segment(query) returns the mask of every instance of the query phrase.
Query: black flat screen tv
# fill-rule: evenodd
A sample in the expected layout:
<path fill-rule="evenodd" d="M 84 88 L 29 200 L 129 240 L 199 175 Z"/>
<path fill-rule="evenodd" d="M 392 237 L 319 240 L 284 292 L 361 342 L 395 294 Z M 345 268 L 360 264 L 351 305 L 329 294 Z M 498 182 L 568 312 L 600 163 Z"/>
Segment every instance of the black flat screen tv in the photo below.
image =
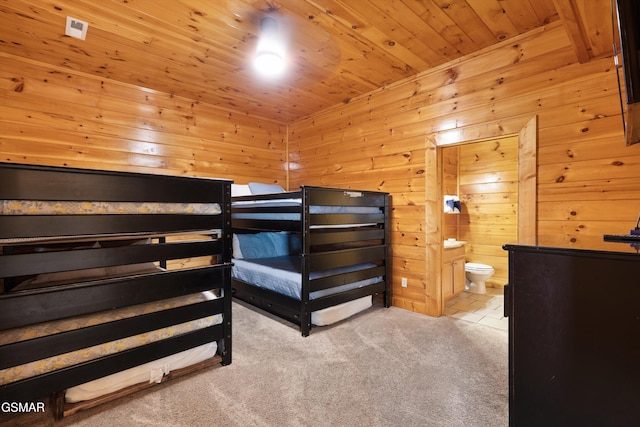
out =
<path fill-rule="evenodd" d="M 617 8 L 618 22 L 620 37 L 620 44 L 623 63 L 627 103 L 630 104 L 640 102 L 640 55 L 638 51 L 640 48 L 640 2 L 637 0 L 617 0 Z"/>
<path fill-rule="evenodd" d="M 627 144 L 631 144 L 640 142 L 640 50 L 640 0 L 616 0 L 616 5 L 618 21 L 618 26 L 620 38 L 620 51 L 622 58 L 622 65 L 624 78 L 626 97 L 626 108 L 623 107 L 623 111 L 625 130 L 625 137 Z"/>

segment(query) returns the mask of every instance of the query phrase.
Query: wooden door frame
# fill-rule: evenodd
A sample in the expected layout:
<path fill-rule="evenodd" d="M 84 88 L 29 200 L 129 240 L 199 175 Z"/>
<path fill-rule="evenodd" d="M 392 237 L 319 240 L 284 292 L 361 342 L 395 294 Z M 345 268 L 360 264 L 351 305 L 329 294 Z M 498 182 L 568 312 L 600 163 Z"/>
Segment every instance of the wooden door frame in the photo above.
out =
<path fill-rule="evenodd" d="M 444 131 L 431 134 L 426 139 L 425 162 L 425 203 L 426 245 L 425 249 L 426 269 L 425 299 L 426 305 L 426 314 L 433 316 L 443 315 L 444 307 L 441 279 L 442 269 L 442 248 L 443 240 L 442 223 L 443 217 L 442 176 L 441 172 L 442 162 L 442 147 L 491 138 L 497 138 L 518 133 L 518 244 L 527 245 L 537 245 L 537 151 L 538 117 L 529 118 L 515 120 L 508 126 L 499 126 L 500 132 L 484 135 L 481 129 L 473 138 L 467 133 L 460 131 Z"/>

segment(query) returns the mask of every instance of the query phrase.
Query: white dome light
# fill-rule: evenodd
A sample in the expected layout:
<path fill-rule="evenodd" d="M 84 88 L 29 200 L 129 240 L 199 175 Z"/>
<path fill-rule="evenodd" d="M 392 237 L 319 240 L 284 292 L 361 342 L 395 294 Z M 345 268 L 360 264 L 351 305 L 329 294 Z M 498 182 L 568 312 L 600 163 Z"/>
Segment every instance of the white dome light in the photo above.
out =
<path fill-rule="evenodd" d="M 281 75 L 284 71 L 285 67 L 284 58 L 276 52 L 264 51 L 257 54 L 254 61 L 254 65 L 257 71 L 261 74 L 265 76 L 271 77 L 275 77 Z"/>
<path fill-rule="evenodd" d="M 262 76 L 272 78 L 277 77 L 283 74 L 285 70 L 285 44 L 282 38 L 278 33 L 277 23 L 276 20 L 270 17 L 266 17 L 261 20 L 261 35 L 257 45 L 256 54 L 254 60 L 254 66 L 257 72 Z"/>

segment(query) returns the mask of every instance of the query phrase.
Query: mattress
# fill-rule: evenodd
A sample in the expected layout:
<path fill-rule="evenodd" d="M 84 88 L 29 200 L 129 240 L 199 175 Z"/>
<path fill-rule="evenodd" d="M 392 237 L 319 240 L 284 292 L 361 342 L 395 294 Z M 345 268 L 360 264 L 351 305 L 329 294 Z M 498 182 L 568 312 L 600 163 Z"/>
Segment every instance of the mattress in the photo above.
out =
<path fill-rule="evenodd" d="M 302 277 L 299 271 L 299 256 L 252 259 L 233 259 L 232 277 L 247 283 L 285 295 L 298 300 L 301 300 L 301 289 Z M 312 313 L 312 324 L 319 326 L 330 324 L 348 317 L 371 306 L 372 300 L 371 296 L 366 296 L 359 299 L 317 311 Z M 328 295 L 366 286 L 383 281 L 381 276 L 342 285 L 329 289 L 312 292 L 309 296 L 311 300 Z M 375 264 L 358 264 L 335 269 L 312 272 L 309 277 L 311 280 L 336 274 L 346 273 L 375 267 Z"/>
<path fill-rule="evenodd" d="M 113 341 L 17 366 L 0 370 L 0 384 L 5 384 L 71 366 L 149 343 L 158 341 L 223 322 L 222 315 L 218 314 L 203 318 Z M 203 292 L 184 296 L 82 316 L 39 324 L 0 332 L 0 345 L 21 341 L 112 321 L 187 305 L 216 298 L 212 292 Z"/>
<path fill-rule="evenodd" d="M 115 202 L 93 201 L 52 201 L 30 200 L 1 200 L 0 205 L 0 215 L 86 215 L 109 214 L 182 214 L 205 215 L 216 215 L 221 213 L 221 209 L 218 203 L 172 203 L 150 202 Z"/>
<path fill-rule="evenodd" d="M 318 326 L 326 326 L 348 318 L 358 313 L 367 309 L 372 306 L 372 296 L 368 295 L 360 298 L 323 309 L 311 313 L 311 320 L 312 324 Z"/>
<path fill-rule="evenodd" d="M 381 213 L 381 209 L 377 207 L 366 206 L 362 207 L 356 206 L 340 206 L 310 205 L 309 210 L 310 214 L 377 214 Z M 302 199 L 298 198 L 290 199 L 268 200 L 244 201 L 236 201 L 231 204 L 235 208 L 266 208 L 281 207 L 285 208 L 298 207 L 302 205 Z M 266 213 L 238 212 L 237 211 L 232 214 L 232 218 L 241 219 L 272 220 L 282 220 L 299 221 L 301 218 L 301 212 L 270 212 Z M 342 224 L 339 226 L 371 225 L 375 225 L 374 223 L 358 224 Z M 329 227 L 327 226 L 313 226 L 310 228 L 319 227 Z"/>
<path fill-rule="evenodd" d="M 200 346 L 119 372 L 70 388 L 65 393 L 65 402 L 72 403 L 93 399 L 106 394 L 111 393 L 136 384 L 144 383 L 161 382 L 162 378 L 172 371 L 186 367 L 214 357 L 217 351 L 217 342 L 211 342 Z"/>
<path fill-rule="evenodd" d="M 151 215 L 158 214 L 216 215 L 221 214 L 221 206 L 217 203 L 173 203 L 151 202 L 114 202 L 92 201 L 53 201 L 31 200 L 0 200 L 0 215 L 100 215 L 147 214 Z M 0 244 L 14 244 L 40 242 L 55 242 L 60 241 L 96 239 L 103 238 L 109 235 L 99 234 L 78 237 L 63 235 L 51 237 L 7 238 L 0 238 Z M 150 233 L 123 233 L 119 236 L 132 237 L 147 237 Z"/>

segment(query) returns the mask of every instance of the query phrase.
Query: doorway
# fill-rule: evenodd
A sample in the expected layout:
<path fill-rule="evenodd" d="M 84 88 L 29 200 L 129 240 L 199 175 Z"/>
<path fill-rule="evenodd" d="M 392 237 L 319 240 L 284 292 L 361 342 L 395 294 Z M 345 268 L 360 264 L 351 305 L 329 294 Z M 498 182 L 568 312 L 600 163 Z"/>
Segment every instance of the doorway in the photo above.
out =
<path fill-rule="evenodd" d="M 514 134 L 496 138 L 440 147 L 442 160 L 440 164 L 443 195 L 452 195 L 460 199 L 460 213 L 444 214 L 442 224 L 443 238 L 467 242 L 465 256 L 467 262 L 491 265 L 496 270 L 486 285 L 492 287 L 502 287 L 508 280 L 508 255 L 502 248 L 503 244 L 517 244 L 518 188 L 518 134 Z M 450 252 L 443 248 L 445 255 Z"/>
<path fill-rule="evenodd" d="M 446 239 L 442 252 L 443 264 L 441 276 L 444 305 L 443 314 L 465 321 L 507 330 L 509 324 L 504 316 L 504 304 L 503 287 L 508 281 L 508 253 L 502 249 L 504 243 L 517 243 L 518 183 L 518 134 L 504 136 L 437 148 L 441 151 L 442 194 L 444 198 L 460 198 L 460 210 L 453 213 L 444 212 L 442 227 L 444 238 L 465 242 L 461 247 L 449 241 L 454 247 L 447 250 Z M 482 293 L 465 292 L 466 275 L 464 271 L 464 261 L 488 265 L 493 268 L 493 274 L 486 280 L 486 291 Z"/>
<path fill-rule="evenodd" d="M 427 228 L 426 233 L 426 276 L 427 280 L 426 297 L 427 314 L 434 316 L 442 316 L 444 309 L 444 300 L 442 290 L 442 250 L 444 235 L 442 227 L 443 221 L 443 202 L 441 166 L 443 161 L 442 156 L 442 147 L 486 138 L 467 138 L 463 132 L 457 131 L 453 134 L 445 131 L 427 138 L 427 146 L 425 163 L 427 171 L 425 197 L 426 201 L 425 206 Z M 537 207 L 536 192 L 537 144 L 537 116 L 526 121 L 522 120 L 519 124 L 512 124 L 512 128 L 517 128 L 518 142 L 518 186 L 517 243 L 527 245 L 535 245 L 537 241 L 537 226 L 536 215 Z M 510 135 L 505 131 L 494 137 Z"/>

